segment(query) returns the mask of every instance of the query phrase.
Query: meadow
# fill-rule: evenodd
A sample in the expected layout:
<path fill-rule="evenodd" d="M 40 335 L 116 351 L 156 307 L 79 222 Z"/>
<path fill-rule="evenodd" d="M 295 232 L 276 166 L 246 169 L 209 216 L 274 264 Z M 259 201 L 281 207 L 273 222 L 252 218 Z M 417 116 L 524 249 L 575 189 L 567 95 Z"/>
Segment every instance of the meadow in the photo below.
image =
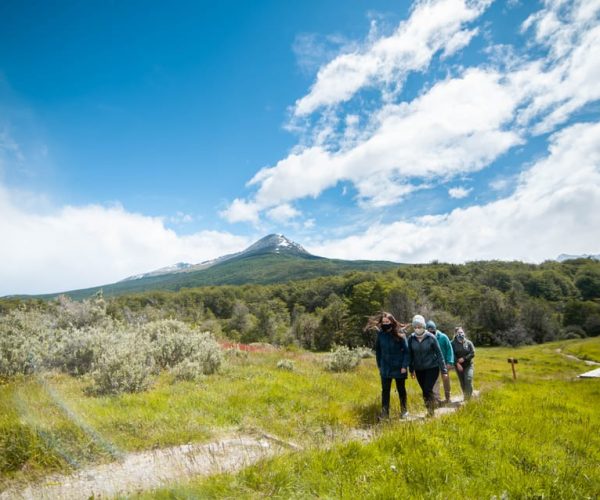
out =
<path fill-rule="evenodd" d="M 324 355 L 299 351 L 283 351 L 248 354 L 230 351 L 221 370 L 196 382 L 177 381 L 168 370 L 161 373 L 153 386 L 143 393 L 99 396 L 88 394 L 86 376 L 76 378 L 59 372 L 13 377 L 0 386 L 0 469 L 2 485 L 39 478 L 51 472 L 75 470 L 88 464 L 111 461 L 128 452 L 191 442 L 205 442 L 233 432 L 265 432 L 302 445 L 304 451 L 289 453 L 257 464 L 237 474 L 215 476 L 141 494 L 142 498 L 305 497 L 310 496 L 352 498 L 435 497 L 444 498 L 454 495 L 470 498 L 507 496 L 511 498 L 594 498 L 600 490 L 600 421 L 597 410 L 600 399 L 599 380 L 577 380 L 576 375 L 590 368 L 580 362 L 564 357 L 556 349 L 599 361 L 600 337 L 517 348 L 478 348 L 475 381 L 482 395 L 453 414 L 424 422 L 400 422 L 398 402 L 393 397 L 392 422 L 378 425 L 379 383 L 373 358 L 363 360 L 354 372 L 334 373 L 324 370 Z M 422 403 L 416 382 L 408 382 L 409 412 L 422 412 Z M 376 438 L 367 444 L 352 441 L 353 429 L 374 429 Z M 519 358 L 517 382 L 513 381 L 507 357 Z M 281 358 L 293 361 L 293 371 L 276 368 Z M 460 391 L 453 377 L 453 393 Z"/>

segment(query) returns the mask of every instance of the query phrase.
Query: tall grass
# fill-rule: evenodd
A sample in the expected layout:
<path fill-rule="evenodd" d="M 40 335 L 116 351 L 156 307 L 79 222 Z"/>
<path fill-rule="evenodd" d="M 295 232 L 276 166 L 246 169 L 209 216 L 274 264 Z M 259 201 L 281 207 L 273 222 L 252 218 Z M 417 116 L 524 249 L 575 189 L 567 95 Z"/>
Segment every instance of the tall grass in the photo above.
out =
<path fill-rule="evenodd" d="M 281 353 L 252 353 L 245 357 L 230 357 L 221 372 L 197 382 L 178 382 L 170 372 L 163 372 L 149 392 L 94 397 L 85 393 L 90 381 L 52 372 L 43 378 L 17 377 L 0 386 L 0 486 L 10 478 L 25 480 L 47 472 L 81 467 L 88 463 L 114 459 L 115 453 L 210 440 L 223 433 L 262 430 L 302 444 L 308 451 L 267 461 L 234 476 L 222 476 L 151 494 L 166 497 L 228 496 L 331 497 L 393 497 L 401 495 L 443 497 L 458 494 L 469 497 L 501 495 L 505 490 L 513 496 L 534 496 L 538 490 L 548 497 L 584 497 L 598 487 L 598 415 L 593 410 L 600 401 L 597 381 L 573 381 L 586 366 L 556 353 L 557 343 L 513 349 L 478 349 L 475 364 L 475 385 L 484 395 L 455 414 L 425 424 L 397 422 L 375 427 L 379 406 L 379 381 L 374 359 L 364 359 L 354 372 L 334 373 L 324 370 L 324 356 L 305 353 L 288 353 L 286 358 L 294 361 L 294 371 L 276 369 Z M 325 441 L 343 440 L 357 427 L 376 429 L 379 439 L 368 445 L 351 444 L 335 446 L 329 451 L 318 451 Z M 417 383 L 408 381 L 409 412 L 424 410 Z M 575 343 L 590 352 L 600 346 L 600 338 Z M 518 380 L 513 382 L 508 357 L 518 357 Z M 399 415 L 398 398 L 392 397 L 392 415 Z M 461 391 L 453 373 L 453 394 Z"/>

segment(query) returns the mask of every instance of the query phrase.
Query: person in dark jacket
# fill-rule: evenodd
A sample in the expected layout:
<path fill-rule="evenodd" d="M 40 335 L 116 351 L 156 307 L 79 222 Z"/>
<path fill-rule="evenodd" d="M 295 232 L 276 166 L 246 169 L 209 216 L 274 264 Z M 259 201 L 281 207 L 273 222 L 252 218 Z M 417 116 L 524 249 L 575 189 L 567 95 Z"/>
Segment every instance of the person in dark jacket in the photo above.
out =
<path fill-rule="evenodd" d="M 401 418 L 406 418 L 408 414 L 407 407 L 407 395 L 405 386 L 408 370 L 408 359 L 406 338 L 401 331 L 401 326 L 391 313 L 384 312 L 371 319 L 367 325 L 366 329 L 374 327 L 377 329 L 377 337 L 375 343 L 376 360 L 381 379 L 381 402 L 382 408 L 379 420 L 389 418 L 390 396 L 392 381 L 396 380 L 396 388 L 399 394 L 401 410 Z"/>
<path fill-rule="evenodd" d="M 425 319 L 420 315 L 415 315 L 412 320 L 412 324 L 414 331 L 408 340 L 409 368 L 412 378 L 416 378 L 422 390 L 424 400 L 429 416 L 433 416 L 435 410 L 436 402 L 433 388 L 441 370 L 442 377 L 448 377 L 448 372 L 441 349 L 435 336 L 425 330 L 426 326 Z"/>
<path fill-rule="evenodd" d="M 465 400 L 469 400 L 473 392 L 473 373 L 474 375 L 473 359 L 475 355 L 475 349 L 473 343 L 465 337 L 465 333 L 461 326 L 455 329 L 455 336 L 452 342 L 452 346 L 455 357 L 455 366 L 457 374 Z"/>

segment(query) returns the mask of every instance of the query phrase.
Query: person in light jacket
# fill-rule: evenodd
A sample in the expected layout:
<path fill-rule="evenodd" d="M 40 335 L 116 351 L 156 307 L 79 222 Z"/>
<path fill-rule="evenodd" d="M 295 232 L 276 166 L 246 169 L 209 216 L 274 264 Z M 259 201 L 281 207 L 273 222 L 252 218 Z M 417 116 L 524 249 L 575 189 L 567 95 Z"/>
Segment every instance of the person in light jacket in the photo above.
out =
<path fill-rule="evenodd" d="M 401 330 L 402 326 L 391 313 L 384 312 L 370 319 L 366 329 L 374 327 L 378 330 L 375 345 L 376 360 L 381 379 L 381 408 L 380 420 L 389 418 L 390 396 L 392 381 L 395 380 L 400 400 L 401 418 L 405 418 L 408 414 L 407 407 L 407 395 L 405 386 L 408 370 L 408 361 L 407 344 L 405 336 Z"/>
<path fill-rule="evenodd" d="M 467 339 L 464 331 L 462 327 L 455 328 L 455 336 L 452 342 L 452 346 L 455 357 L 455 365 L 456 371 L 463 394 L 466 401 L 471 398 L 473 391 L 473 378 L 474 372 L 473 359 L 475 355 L 475 349 L 473 343 Z"/>
<path fill-rule="evenodd" d="M 450 340 L 446 334 L 438 329 L 434 321 L 428 320 L 426 326 L 427 331 L 436 336 L 448 371 L 450 371 L 454 364 L 454 355 Z M 440 394 L 440 378 L 437 379 L 433 389 L 437 405 L 440 406 L 450 403 L 451 388 L 450 381 L 450 376 L 442 378 L 445 396 L 445 400 L 442 400 Z"/>
<path fill-rule="evenodd" d="M 436 404 L 433 389 L 435 383 L 441 371 L 443 378 L 448 378 L 448 371 L 438 342 L 435 336 L 425 330 L 426 325 L 425 320 L 422 315 L 415 315 L 412 320 L 412 324 L 414 331 L 408 340 L 409 368 L 412 379 L 416 377 L 422 391 L 423 397 L 427 410 L 429 416 L 433 416 Z"/>

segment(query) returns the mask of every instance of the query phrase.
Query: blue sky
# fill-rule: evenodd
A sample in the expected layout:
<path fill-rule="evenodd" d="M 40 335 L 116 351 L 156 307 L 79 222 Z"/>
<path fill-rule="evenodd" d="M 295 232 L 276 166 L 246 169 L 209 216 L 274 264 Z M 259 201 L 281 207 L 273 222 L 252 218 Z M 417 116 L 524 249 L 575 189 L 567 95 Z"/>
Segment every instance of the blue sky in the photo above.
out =
<path fill-rule="evenodd" d="M 537 262 L 565 253 L 599 253 L 600 193 L 600 57 L 600 1 L 430 0 L 410 3 L 402 1 L 349 2 L 317 1 L 293 2 L 3 2 L 0 6 L 0 232 L 5 240 L 0 251 L 0 294 L 50 292 L 106 283 L 180 261 L 197 262 L 241 249 L 270 231 L 284 233 L 318 255 L 352 259 L 386 259 L 400 262 L 463 261 L 478 259 L 516 259 Z"/>

